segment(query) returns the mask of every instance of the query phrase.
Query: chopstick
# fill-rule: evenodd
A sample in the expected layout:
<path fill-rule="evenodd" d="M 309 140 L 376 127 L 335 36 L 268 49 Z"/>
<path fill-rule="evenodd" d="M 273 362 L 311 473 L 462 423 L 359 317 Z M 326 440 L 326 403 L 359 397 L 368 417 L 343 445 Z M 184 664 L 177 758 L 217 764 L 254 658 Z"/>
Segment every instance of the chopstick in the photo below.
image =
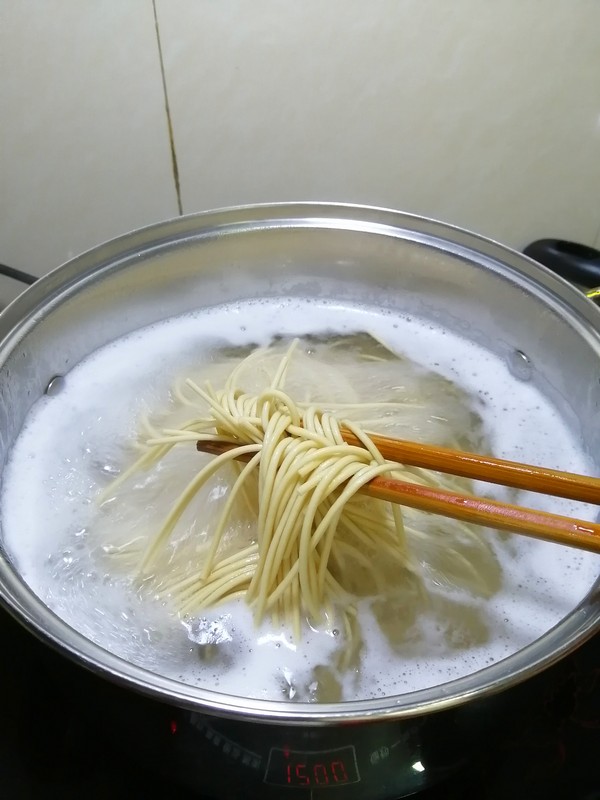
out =
<path fill-rule="evenodd" d="M 600 479 L 583 475 L 540 467 L 447 448 L 391 438 L 373 434 L 368 434 L 379 451 L 386 460 L 483 481 L 594 504 L 600 504 Z M 341 434 L 348 444 L 361 446 L 361 442 L 354 434 L 344 429 Z"/>
<path fill-rule="evenodd" d="M 600 525 L 587 521 L 522 507 L 489 499 L 414 484 L 394 478 L 378 476 L 359 490 L 368 496 L 474 524 L 511 532 L 600 554 Z M 481 475 L 475 471 L 476 459 L 482 458 L 489 474 L 495 476 L 496 480 L 486 477 L 487 482 L 504 483 L 500 478 L 503 469 L 508 466 L 509 487 L 532 489 L 526 477 L 532 474 L 536 476 L 535 486 L 554 486 L 554 481 L 544 482 L 558 474 L 558 492 L 536 487 L 535 491 L 581 499 L 575 488 L 581 484 L 586 500 L 598 504 L 600 500 L 599 491 L 591 492 L 592 483 L 600 484 L 598 479 L 525 465 L 427 445 L 415 445 L 415 456 L 420 462 L 412 466 L 424 466 L 431 469 L 480 479 Z M 385 454 L 405 452 L 405 446 L 413 443 L 370 435 L 377 447 L 382 442 L 380 451 L 386 460 L 397 461 L 401 459 Z M 196 446 L 199 451 L 217 455 L 235 447 L 232 443 L 200 440 Z M 444 470 L 435 462 L 434 453 L 437 449 L 449 460 L 443 461 Z M 361 445 L 360 441 L 346 431 L 342 431 L 346 443 Z M 457 456 L 459 472 L 450 468 L 452 459 Z M 460 456 L 468 457 L 463 463 Z M 405 460 L 400 463 L 411 463 Z"/>
<path fill-rule="evenodd" d="M 413 508 L 479 525 L 520 534 L 593 552 L 600 553 L 600 525 L 586 521 L 531 509 L 488 499 L 413 484 L 403 481 L 382 476 L 374 479 L 365 487 L 365 493 L 372 497 L 408 506 Z"/>

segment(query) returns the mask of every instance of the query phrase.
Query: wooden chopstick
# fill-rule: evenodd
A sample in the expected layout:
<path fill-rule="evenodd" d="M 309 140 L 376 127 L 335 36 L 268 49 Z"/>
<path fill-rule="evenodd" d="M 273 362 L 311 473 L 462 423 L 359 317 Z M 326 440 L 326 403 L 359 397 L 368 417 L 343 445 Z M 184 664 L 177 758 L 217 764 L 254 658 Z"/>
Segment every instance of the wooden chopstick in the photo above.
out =
<path fill-rule="evenodd" d="M 412 484 L 380 475 L 365 486 L 365 493 L 372 497 L 475 524 L 516 533 L 593 552 L 600 553 L 600 525 L 586 521 L 504 503 L 488 499 Z"/>
<path fill-rule="evenodd" d="M 586 521 L 517 506 L 488 499 L 441 489 L 434 489 L 379 475 L 359 490 L 368 496 L 474 524 L 516 533 L 593 552 L 600 553 L 600 525 Z M 199 451 L 217 455 L 237 446 L 226 442 L 199 440 L 196 446 Z M 517 470 L 518 480 L 524 480 L 525 473 Z M 535 471 L 536 467 L 514 464 Z M 517 488 L 531 488 L 526 484 L 519 484 Z M 354 436 L 354 441 L 348 443 L 361 445 Z M 382 437 L 370 436 L 374 442 Z M 485 461 L 493 462 L 496 460 L 483 457 Z M 390 460 L 398 460 L 387 457 L 382 448 L 381 453 Z M 470 478 L 474 473 L 462 475 Z M 515 462 L 501 462 L 501 464 L 512 464 Z M 600 502 L 596 493 L 595 503 Z M 574 478 L 586 478 L 574 474 Z M 425 446 L 427 450 L 437 449 Z M 389 439 L 387 443 L 398 441 Z M 450 454 L 456 451 L 446 450 Z M 567 476 L 571 473 L 559 473 Z"/>
<path fill-rule="evenodd" d="M 468 478 L 595 504 L 600 504 L 600 479 L 583 475 L 545 468 L 437 446 L 390 438 L 374 434 L 368 434 L 383 457 L 387 460 Z M 342 429 L 342 436 L 348 444 L 361 446 L 360 440 L 348 430 Z"/>

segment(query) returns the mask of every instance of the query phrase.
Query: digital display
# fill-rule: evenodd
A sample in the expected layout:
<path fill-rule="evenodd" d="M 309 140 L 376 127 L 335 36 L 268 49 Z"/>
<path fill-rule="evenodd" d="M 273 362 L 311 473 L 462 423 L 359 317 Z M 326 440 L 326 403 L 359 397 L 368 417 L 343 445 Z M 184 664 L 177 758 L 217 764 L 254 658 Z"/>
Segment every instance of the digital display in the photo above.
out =
<path fill-rule="evenodd" d="M 309 789 L 334 787 L 359 782 L 360 778 L 356 761 L 354 746 L 347 746 L 339 749 L 324 751 L 296 751 L 287 749 L 271 748 L 264 780 L 263 782 L 293 788 L 305 788 Z"/>

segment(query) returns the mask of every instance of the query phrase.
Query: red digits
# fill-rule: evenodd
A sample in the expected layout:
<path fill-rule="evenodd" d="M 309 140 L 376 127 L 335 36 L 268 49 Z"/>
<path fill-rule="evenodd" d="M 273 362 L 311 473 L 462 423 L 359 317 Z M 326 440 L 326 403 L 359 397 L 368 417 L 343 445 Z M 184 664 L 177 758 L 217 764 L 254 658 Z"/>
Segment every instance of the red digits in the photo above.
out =
<path fill-rule="evenodd" d="M 314 765 L 313 771 L 316 783 L 319 784 L 329 784 L 329 777 L 325 765 L 319 763 Z"/>
<path fill-rule="evenodd" d="M 348 776 L 343 762 L 339 761 L 334 761 L 331 765 L 334 781 L 340 783 L 347 782 Z"/>
<path fill-rule="evenodd" d="M 296 775 L 298 779 L 298 783 L 305 785 L 309 784 L 311 779 L 305 774 L 306 764 L 302 763 L 303 764 L 297 764 L 295 769 Z"/>
<path fill-rule="evenodd" d="M 285 766 L 286 781 L 288 785 L 303 786 L 312 786 L 316 785 L 325 786 L 332 784 L 343 784 L 349 781 L 347 770 L 343 761 L 323 762 L 308 762 L 296 763 L 292 760 L 287 762 Z"/>

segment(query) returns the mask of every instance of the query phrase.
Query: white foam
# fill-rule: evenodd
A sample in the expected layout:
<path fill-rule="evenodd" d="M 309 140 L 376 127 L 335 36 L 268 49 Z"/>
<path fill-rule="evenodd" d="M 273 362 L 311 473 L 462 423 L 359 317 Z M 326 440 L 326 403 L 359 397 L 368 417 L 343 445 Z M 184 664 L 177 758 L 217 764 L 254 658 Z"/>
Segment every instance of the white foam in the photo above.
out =
<path fill-rule="evenodd" d="M 293 645 L 283 630 L 254 629 L 244 604 L 230 604 L 185 627 L 177 622 L 166 607 L 141 601 L 124 579 L 101 573 L 90 546 L 93 497 L 100 483 L 113 473 L 119 460 L 119 443 L 134 436 L 141 413 L 164 404 L 173 379 L 191 368 L 197 373 L 208 360 L 216 342 L 266 344 L 277 334 L 300 335 L 328 330 L 341 333 L 368 330 L 390 347 L 455 381 L 483 400 L 486 425 L 497 455 L 578 472 L 592 472 L 575 438 L 553 407 L 529 383 L 516 381 L 504 363 L 487 351 L 422 320 L 402 318 L 370 308 L 292 299 L 257 301 L 215 308 L 155 325 L 100 350 L 67 374 L 64 392 L 38 401 L 11 455 L 3 484 L 2 515 L 6 547 L 32 589 L 72 626 L 118 655 L 177 679 L 234 694 L 281 699 L 312 699 L 311 676 L 314 665 L 327 663 L 337 643 L 331 632 L 307 632 L 305 641 Z M 437 684 L 481 668 L 521 648 L 553 626 L 582 599 L 597 576 L 599 562 L 596 556 L 549 544 L 517 538 L 498 549 L 505 572 L 503 587 L 486 605 L 484 614 L 493 632 L 492 642 L 449 652 L 444 640 L 462 634 L 436 612 L 423 617 L 415 645 L 395 654 L 363 603 L 360 611 L 366 646 L 360 675 L 349 673 L 344 684 L 345 698 L 394 694 Z M 561 513 L 592 519 L 594 510 L 567 501 L 526 496 L 519 502 Z M 196 644 L 212 639 L 219 644 L 214 662 L 199 662 Z"/>

